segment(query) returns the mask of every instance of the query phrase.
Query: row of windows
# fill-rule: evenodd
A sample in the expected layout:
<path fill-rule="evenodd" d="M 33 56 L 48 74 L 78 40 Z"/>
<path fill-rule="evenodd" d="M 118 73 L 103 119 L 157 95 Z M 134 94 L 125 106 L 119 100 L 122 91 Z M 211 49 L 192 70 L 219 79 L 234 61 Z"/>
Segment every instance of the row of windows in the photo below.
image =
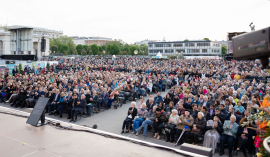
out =
<path fill-rule="evenodd" d="M 187 49 L 187 53 L 200 53 L 200 49 Z M 159 53 L 157 52 L 163 53 L 163 50 L 161 49 L 157 50 L 149 50 L 149 53 Z M 173 49 L 169 49 L 164 51 L 166 52 L 164 53 L 174 53 L 174 51 Z M 218 53 L 221 51 L 217 49 L 212 49 L 212 53 Z M 176 52 L 178 52 L 178 54 L 181 54 L 181 52 L 185 53 L 185 50 L 181 50 L 179 49 L 175 51 Z M 207 53 L 208 51 L 208 49 L 202 49 L 201 52 L 203 53 Z"/>
<path fill-rule="evenodd" d="M 194 44 L 197 44 L 197 46 L 210 46 L 210 43 L 189 43 L 185 43 L 185 46 L 189 46 L 192 47 L 196 45 Z M 156 47 L 170 47 L 173 45 L 171 44 L 165 44 L 160 43 L 156 44 L 150 44 L 147 46 L 151 47 L 155 46 Z M 173 47 L 183 47 L 183 43 L 175 43 L 174 42 Z M 215 44 L 213 45 L 217 45 L 219 44 Z"/>
<path fill-rule="evenodd" d="M 219 50 L 217 49 L 212 49 L 212 52 L 219 52 Z"/>
<path fill-rule="evenodd" d="M 213 44 L 213 46 L 218 47 L 221 45 L 219 44 Z"/>

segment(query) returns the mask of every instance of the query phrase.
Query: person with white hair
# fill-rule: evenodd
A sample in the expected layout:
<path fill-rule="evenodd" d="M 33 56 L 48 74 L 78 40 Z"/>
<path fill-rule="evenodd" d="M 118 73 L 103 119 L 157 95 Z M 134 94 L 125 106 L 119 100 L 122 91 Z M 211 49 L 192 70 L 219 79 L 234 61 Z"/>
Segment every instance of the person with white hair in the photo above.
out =
<path fill-rule="evenodd" d="M 171 114 L 168 120 L 168 123 L 165 125 L 166 129 L 165 128 L 167 138 L 166 142 L 169 142 L 169 140 L 172 144 L 174 141 L 174 136 L 176 132 L 176 126 L 178 123 L 179 116 L 178 115 L 178 111 L 176 109 L 172 109 Z"/>
<path fill-rule="evenodd" d="M 204 114 L 203 112 L 199 112 L 197 117 L 194 121 L 191 133 L 191 143 L 195 145 L 198 145 L 199 141 L 198 138 L 203 135 L 205 127 L 206 127 L 206 119 L 204 118 Z"/>
<path fill-rule="evenodd" d="M 220 139 L 220 151 L 219 155 L 222 156 L 224 153 L 224 148 L 225 142 L 227 142 L 229 150 L 229 157 L 232 157 L 232 153 L 234 142 L 236 138 L 237 133 L 239 125 L 236 122 L 236 117 L 235 115 L 231 115 L 230 118 L 230 120 L 226 120 L 223 125 L 223 132 Z"/>
<path fill-rule="evenodd" d="M 209 110 L 210 108 L 210 102 L 208 102 L 208 98 L 205 94 L 205 96 L 203 96 L 203 102 L 201 104 L 202 106 L 206 106 Z"/>
<path fill-rule="evenodd" d="M 129 131 L 129 123 L 133 121 L 133 120 L 137 114 L 137 108 L 135 108 L 136 104 L 135 100 L 134 102 L 133 100 L 131 103 L 131 106 L 128 111 L 127 116 L 124 121 L 122 126 L 122 130 L 121 134 L 126 133 L 130 132 Z M 124 133 L 124 129 L 126 128 L 126 130 Z"/>
<path fill-rule="evenodd" d="M 138 109 L 138 111 L 137 115 L 134 121 L 133 122 L 133 131 L 132 133 L 134 134 L 138 131 L 136 131 L 139 127 L 139 126 L 146 118 L 146 116 L 148 112 L 146 106 L 145 102 L 144 104 L 143 102 L 140 109 Z"/>

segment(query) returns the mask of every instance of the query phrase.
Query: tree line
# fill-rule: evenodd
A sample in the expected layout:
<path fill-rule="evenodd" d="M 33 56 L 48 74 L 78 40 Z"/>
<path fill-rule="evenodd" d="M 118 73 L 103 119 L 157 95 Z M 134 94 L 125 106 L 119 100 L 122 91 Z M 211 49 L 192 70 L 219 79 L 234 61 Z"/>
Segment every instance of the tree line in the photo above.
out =
<path fill-rule="evenodd" d="M 116 40 L 109 41 L 104 45 L 99 46 L 95 44 L 91 45 L 86 45 L 78 44 L 77 47 L 74 43 L 72 37 L 62 36 L 56 39 L 50 39 L 50 50 L 54 53 L 62 53 L 65 55 L 116 55 L 135 55 L 134 52 L 136 50 L 138 51 L 138 55 L 148 55 L 148 46 L 145 44 L 139 45 L 141 46 L 126 43 L 119 39 L 119 40 L 114 39 Z"/>

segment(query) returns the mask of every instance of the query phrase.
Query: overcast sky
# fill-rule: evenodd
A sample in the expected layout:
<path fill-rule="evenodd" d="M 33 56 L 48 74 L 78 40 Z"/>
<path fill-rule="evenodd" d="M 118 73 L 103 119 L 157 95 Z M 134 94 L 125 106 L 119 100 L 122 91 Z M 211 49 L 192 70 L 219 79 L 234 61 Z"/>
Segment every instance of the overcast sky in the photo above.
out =
<path fill-rule="evenodd" d="M 63 30 L 64 34 L 70 36 L 94 36 L 107 37 L 115 39 L 121 39 L 128 43 L 132 43 L 146 39 L 153 40 L 161 40 L 165 37 L 166 41 L 172 41 L 188 39 L 191 40 L 197 40 L 206 37 L 212 40 L 226 40 L 227 32 L 242 31 L 250 31 L 249 24 L 253 21 L 256 26 L 255 29 L 260 29 L 270 26 L 269 14 L 270 14 L 270 0 L 97 0 L 93 1 L 89 0 L 24 0 L 0 0 L 0 24 L 17 25 L 40 27 L 57 30 Z"/>

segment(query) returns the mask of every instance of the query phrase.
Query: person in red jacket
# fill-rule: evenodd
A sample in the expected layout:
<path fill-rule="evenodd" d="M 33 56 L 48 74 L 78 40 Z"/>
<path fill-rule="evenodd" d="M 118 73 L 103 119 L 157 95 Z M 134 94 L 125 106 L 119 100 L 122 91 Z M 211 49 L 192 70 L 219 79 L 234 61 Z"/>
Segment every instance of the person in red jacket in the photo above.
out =
<path fill-rule="evenodd" d="M 231 74 L 231 78 L 233 81 L 235 74 L 233 71 Z"/>

